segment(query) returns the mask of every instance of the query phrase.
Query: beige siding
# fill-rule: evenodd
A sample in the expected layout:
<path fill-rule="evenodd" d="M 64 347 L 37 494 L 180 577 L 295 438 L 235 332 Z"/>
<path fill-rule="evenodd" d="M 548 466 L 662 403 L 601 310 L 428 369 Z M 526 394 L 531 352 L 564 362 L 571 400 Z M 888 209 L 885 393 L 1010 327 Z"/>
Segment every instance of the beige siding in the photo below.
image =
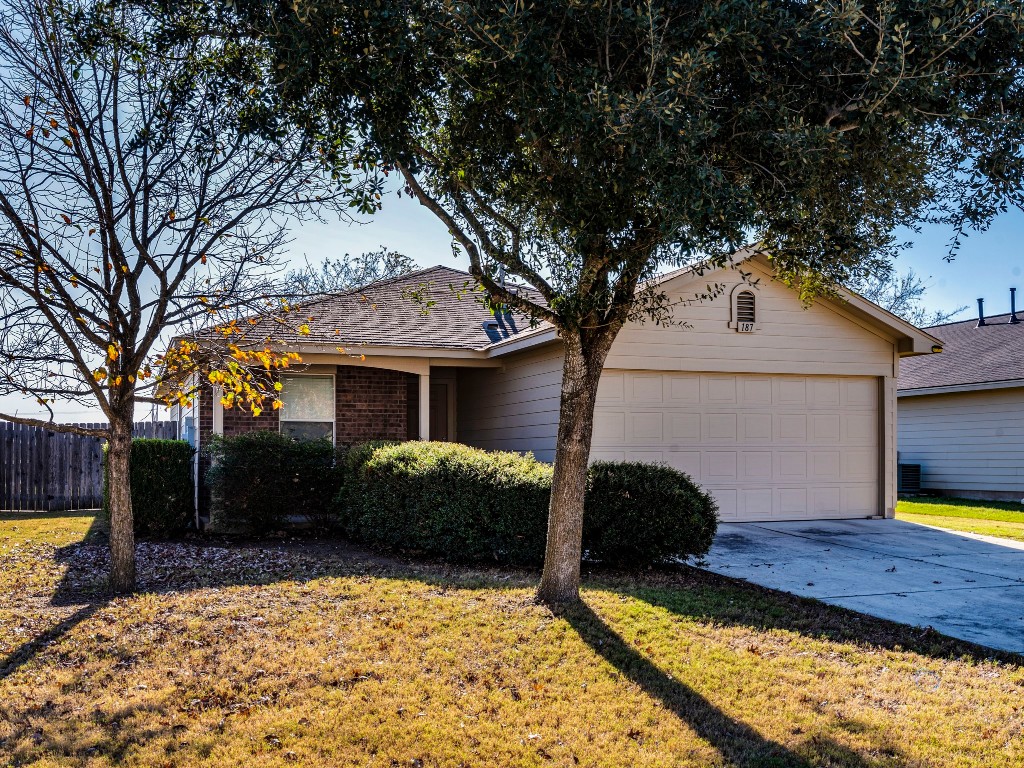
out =
<path fill-rule="evenodd" d="M 666 286 L 675 301 L 688 301 L 714 283 L 725 285 L 725 291 L 714 299 L 675 307 L 675 319 L 685 324 L 661 326 L 651 323 L 631 323 L 624 328 L 613 345 L 606 368 L 628 369 L 841 375 L 893 376 L 893 341 L 859 324 L 837 307 L 820 303 L 804 309 L 792 289 L 764 277 L 755 289 L 759 330 L 752 333 L 738 333 L 729 328 L 731 291 L 742 280 L 736 272 L 727 271 L 707 275 L 699 280 L 679 278 Z"/>
<path fill-rule="evenodd" d="M 504 367 L 500 369 L 459 369 L 457 436 L 459 442 L 491 450 L 531 451 L 542 461 L 553 461 L 557 432 L 560 390 L 563 357 L 560 344 L 551 344 L 539 349 L 503 357 Z"/>
<path fill-rule="evenodd" d="M 1024 387 L 943 395 L 901 396 L 898 405 L 898 445 L 901 462 L 922 464 L 922 486 L 927 489 L 955 492 L 1013 494 L 1024 496 Z"/>

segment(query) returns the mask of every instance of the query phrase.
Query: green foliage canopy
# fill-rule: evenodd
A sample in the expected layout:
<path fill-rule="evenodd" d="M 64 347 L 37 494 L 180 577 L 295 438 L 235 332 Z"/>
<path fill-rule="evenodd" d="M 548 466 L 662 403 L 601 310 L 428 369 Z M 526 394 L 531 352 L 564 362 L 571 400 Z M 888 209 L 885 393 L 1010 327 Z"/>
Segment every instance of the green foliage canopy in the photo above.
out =
<path fill-rule="evenodd" d="M 957 232 L 986 225 L 997 212 L 1022 200 L 1022 5 L 1014 0 L 886 0 L 882 2 L 766 2 L 755 0 L 506 3 L 438 0 L 310 1 L 294 5 L 242 0 L 241 13 L 274 46 L 282 90 L 292 115 L 329 137 L 355 130 L 366 139 L 364 162 L 405 171 L 408 188 L 447 221 L 491 293 L 568 329 L 617 326 L 638 304 L 650 311 L 660 303 L 637 287 L 666 262 L 721 261 L 743 243 L 754 243 L 772 256 L 779 271 L 811 293 L 857 276 L 893 250 L 892 230 L 928 219 L 951 222 Z M 500 264 L 527 280 L 540 296 L 507 295 L 492 277 Z"/>

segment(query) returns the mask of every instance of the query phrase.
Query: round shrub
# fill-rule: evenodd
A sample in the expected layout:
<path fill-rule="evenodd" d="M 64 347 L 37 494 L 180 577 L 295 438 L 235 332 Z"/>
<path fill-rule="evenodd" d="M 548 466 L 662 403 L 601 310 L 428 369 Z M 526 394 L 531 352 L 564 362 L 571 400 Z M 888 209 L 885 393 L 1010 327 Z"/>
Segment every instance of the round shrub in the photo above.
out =
<path fill-rule="evenodd" d="M 193 448 L 186 441 L 140 438 L 132 440 L 130 479 L 134 530 L 137 535 L 154 538 L 168 538 L 178 534 L 190 527 L 194 518 Z M 107 477 L 105 468 L 104 473 L 104 512 L 109 516 Z"/>
<path fill-rule="evenodd" d="M 589 558 L 627 568 L 633 568 L 677 558 L 705 554 L 710 547 L 717 528 L 717 503 L 684 473 L 664 465 L 633 462 L 596 462 L 590 467 L 585 505 L 583 547 Z"/>
<path fill-rule="evenodd" d="M 416 551 L 461 562 L 485 561 L 512 564 L 538 564 L 543 557 L 552 468 L 531 456 L 508 452 L 489 452 L 454 443 L 419 441 L 357 448 L 348 454 L 349 479 L 338 499 L 343 529 L 351 539 L 384 549 Z"/>
<path fill-rule="evenodd" d="M 207 449 L 212 462 L 206 477 L 211 489 L 211 527 L 222 532 L 244 532 L 261 537 L 282 530 L 297 517 L 316 528 L 333 528 L 336 518 L 331 502 L 342 482 L 336 463 L 334 446 L 326 439 L 302 442 L 272 431 L 255 431 L 228 437 L 215 436 Z"/>

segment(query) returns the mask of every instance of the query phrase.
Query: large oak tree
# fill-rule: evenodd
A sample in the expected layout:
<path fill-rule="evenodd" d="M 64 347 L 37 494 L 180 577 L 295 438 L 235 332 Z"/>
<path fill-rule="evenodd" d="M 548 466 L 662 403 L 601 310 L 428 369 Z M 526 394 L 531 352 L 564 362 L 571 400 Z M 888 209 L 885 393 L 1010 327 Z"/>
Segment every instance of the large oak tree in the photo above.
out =
<path fill-rule="evenodd" d="M 985 225 L 1006 205 L 1022 203 L 1022 7 L 1019 0 L 867 0 L 863 2 L 786 0 L 555 0 L 523 3 L 494 0 L 238 0 L 248 34 L 269 43 L 277 59 L 275 73 L 286 117 L 325 137 L 359 132 L 365 164 L 398 171 L 407 190 L 446 224 L 491 298 L 557 326 L 565 354 L 555 466 L 541 599 L 569 601 L 578 597 L 583 500 L 597 382 L 618 330 L 631 318 L 666 319 L 673 311 L 650 278 L 669 264 L 719 265 L 744 243 L 769 256 L 778 274 L 807 298 L 878 271 L 895 248 L 892 231 L 927 220 L 948 222 L 958 234 Z M 238 30 L 235 10 L 210 10 L 215 23 Z M 511 272 L 533 289 L 515 293 L 497 278 Z"/>

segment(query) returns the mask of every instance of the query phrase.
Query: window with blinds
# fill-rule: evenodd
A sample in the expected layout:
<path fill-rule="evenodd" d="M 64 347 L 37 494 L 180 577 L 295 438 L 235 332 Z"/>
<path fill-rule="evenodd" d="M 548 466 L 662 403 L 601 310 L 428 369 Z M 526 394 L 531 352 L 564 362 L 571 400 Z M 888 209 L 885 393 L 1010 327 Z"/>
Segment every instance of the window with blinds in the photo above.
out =
<path fill-rule="evenodd" d="M 282 389 L 281 393 L 282 405 L 280 412 L 280 428 L 282 433 L 301 441 L 325 438 L 334 440 L 335 403 L 334 378 L 328 375 L 306 375 L 285 375 L 281 377 Z"/>

